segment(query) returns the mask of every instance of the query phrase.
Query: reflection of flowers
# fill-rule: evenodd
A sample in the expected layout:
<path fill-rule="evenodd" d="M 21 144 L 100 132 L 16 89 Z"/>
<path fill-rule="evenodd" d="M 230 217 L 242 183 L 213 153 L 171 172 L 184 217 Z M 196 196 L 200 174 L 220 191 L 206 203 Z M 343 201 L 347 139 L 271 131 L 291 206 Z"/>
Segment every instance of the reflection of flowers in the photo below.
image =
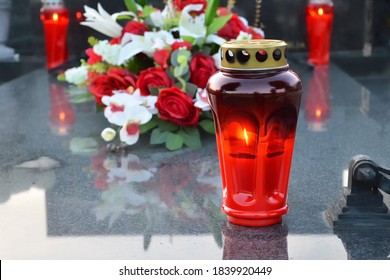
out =
<path fill-rule="evenodd" d="M 191 162 L 182 162 L 176 157 L 156 162 L 152 159 L 146 159 L 149 167 L 145 167 L 138 156 L 130 154 L 121 155 L 108 153 L 103 151 L 93 159 L 93 169 L 96 173 L 96 186 L 102 190 L 101 199 L 95 210 L 98 220 L 108 219 L 110 227 L 123 215 L 137 216 L 145 216 L 144 219 L 156 223 L 156 215 L 160 217 L 168 216 L 174 219 L 184 219 L 188 222 L 202 223 L 209 213 L 208 206 L 220 204 L 219 177 L 213 177 L 218 171 L 218 165 L 195 159 Z"/>

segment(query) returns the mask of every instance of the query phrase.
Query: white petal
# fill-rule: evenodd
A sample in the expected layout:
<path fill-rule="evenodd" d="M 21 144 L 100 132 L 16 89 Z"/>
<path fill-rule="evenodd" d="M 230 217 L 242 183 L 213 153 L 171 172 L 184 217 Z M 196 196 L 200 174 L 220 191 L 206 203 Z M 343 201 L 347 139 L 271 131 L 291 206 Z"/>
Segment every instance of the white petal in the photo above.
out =
<path fill-rule="evenodd" d="M 116 135 L 116 131 L 114 129 L 110 128 L 105 128 L 101 133 L 101 138 L 102 136 L 103 140 L 107 141 L 107 142 L 112 140 L 114 139 Z"/>
<path fill-rule="evenodd" d="M 110 102 L 110 98 L 112 97 L 109 96 L 103 96 L 101 99 L 103 104 L 107 106 L 108 106 Z"/>
<path fill-rule="evenodd" d="M 97 4 L 99 14 L 103 16 L 105 18 L 109 18 L 112 16 L 107 12 L 105 11 L 103 7 L 102 7 L 100 3 Z"/>
<path fill-rule="evenodd" d="M 138 141 L 139 137 L 139 133 L 138 133 L 131 135 L 128 134 L 126 129 L 127 125 L 126 125 L 122 127 L 120 131 L 120 140 L 128 145 L 132 145 L 136 143 Z"/>
<path fill-rule="evenodd" d="M 140 122 L 138 123 L 140 124 L 144 124 L 148 122 L 152 118 L 152 114 L 148 111 L 146 107 L 142 106 L 134 106 L 132 107 L 126 107 L 125 109 L 125 113 L 127 117 L 128 120 L 132 120 Z"/>
<path fill-rule="evenodd" d="M 219 45 L 221 45 L 227 41 L 223 38 L 214 34 L 209 34 L 211 35 L 207 36 L 206 41 L 208 43 L 215 43 Z"/>

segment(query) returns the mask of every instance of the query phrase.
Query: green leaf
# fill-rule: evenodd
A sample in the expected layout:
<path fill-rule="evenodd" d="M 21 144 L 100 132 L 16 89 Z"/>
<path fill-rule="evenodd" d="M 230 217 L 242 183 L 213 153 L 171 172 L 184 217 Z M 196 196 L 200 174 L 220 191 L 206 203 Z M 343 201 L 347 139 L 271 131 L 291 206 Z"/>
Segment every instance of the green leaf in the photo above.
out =
<path fill-rule="evenodd" d="M 66 80 L 65 74 L 63 73 L 62 73 L 57 76 L 57 80 L 60 81 L 65 82 Z"/>
<path fill-rule="evenodd" d="M 194 84 L 190 83 L 186 83 L 186 91 L 187 95 L 193 98 L 194 98 L 198 89 L 198 86 Z"/>
<path fill-rule="evenodd" d="M 189 70 L 189 66 L 187 65 L 188 66 L 184 66 L 174 67 L 174 71 L 173 73 L 175 78 L 181 77 L 182 76 L 186 74 Z"/>
<path fill-rule="evenodd" d="M 156 127 L 157 125 L 157 124 L 156 120 L 153 119 L 148 122 L 144 124 L 139 126 L 139 129 L 141 134 L 146 132 Z"/>
<path fill-rule="evenodd" d="M 181 136 L 182 136 L 184 144 L 189 147 L 192 148 L 199 148 L 201 147 L 201 143 L 200 134 L 197 128 L 192 127 L 189 127 L 182 129 L 177 133 Z"/>
<path fill-rule="evenodd" d="M 207 7 L 205 13 L 205 22 L 206 26 L 209 26 L 213 21 L 216 16 L 217 9 L 219 6 L 219 0 L 208 0 Z"/>
<path fill-rule="evenodd" d="M 134 0 L 125 0 L 125 4 L 128 10 L 135 13 L 136 15 L 138 14 L 138 10 L 136 4 Z"/>
<path fill-rule="evenodd" d="M 147 17 L 156 10 L 154 7 L 150 6 L 144 6 L 142 14 L 142 16 L 140 17 L 145 18 Z"/>
<path fill-rule="evenodd" d="M 165 144 L 166 148 L 171 151 L 181 149 L 184 143 L 183 137 L 181 135 L 170 132 L 169 132 L 166 139 Z"/>
<path fill-rule="evenodd" d="M 85 94 L 79 94 L 71 96 L 70 96 L 69 100 L 70 102 L 75 104 L 84 103 L 90 101 L 94 99 L 94 96 L 92 94 L 88 93 L 83 93 Z"/>
<path fill-rule="evenodd" d="M 96 113 L 100 113 L 104 111 L 105 106 L 101 105 L 96 103 Z"/>
<path fill-rule="evenodd" d="M 91 47 L 92 47 L 99 43 L 99 40 L 92 36 L 88 37 L 88 42 Z"/>
<path fill-rule="evenodd" d="M 214 34 L 216 33 L 231 19 L 232 15 L 233 14 L 230 14 L 228 15 L 216 18 L 213 21 L 207 28 L 207 34 Z"/>
<path fill-rule="evenodd" d="M 128 15 L 121 15 L 117 17 L 116 20 L 130 20 L 134 17 L 132 17 Z"/>
<path fill-rule="evenodd" d="M 165 131 L 164 132 L 159 129 L 160 128 L 156 128 L 152 131 L 150 139 L 150 144 L 154 145 L 155 144 L 161 144 L 165 143 L 169 132 Z"/>
<path fill-rule="evenodd" d="M 148 2 L 148 0 L 138 0 L 138 2 L 143 8 Z"/>
<path fill-rule="evenodd" d="M 178 126 L 171 123 L 171 122 L 160 119 L 156 119 L 157 123 L 160 130 L 164 132 L 172 132 L 176 131 L 179 127 Z"/>
<path fill-rule="evenodd" d="M 204 119 L 206 120 L 203 120 L 199 122 L 199 126 L 207 132 L 211 134 L 215 134 L 215 130 L 213 121 L 208 119 Z"/>
<path fill-rule="evenodd" d="M 195 38 L 194 38 L 190 36 L 180 36 L 182 40 L 183 39 L 185 41 L 189 42 L 193 45 L 195 41 Z"/>

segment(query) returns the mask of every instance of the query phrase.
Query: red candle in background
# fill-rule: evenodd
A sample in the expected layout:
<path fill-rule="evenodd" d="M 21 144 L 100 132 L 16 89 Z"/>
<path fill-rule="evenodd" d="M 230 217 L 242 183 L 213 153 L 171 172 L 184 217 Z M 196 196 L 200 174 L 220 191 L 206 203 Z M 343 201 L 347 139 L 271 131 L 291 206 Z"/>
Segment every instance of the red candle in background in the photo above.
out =
<path fill-rule="evenodd" d="M 62 0 L 48 0 L 43 2 L 43 6 L 40 12 L 40 17 L 44 27 L 47 68 L 51 69 L 60 65 L 64 63 L 68 60 L 67 37 L 67 33 L 69 22 L 69 14 L 68 10 L 64 6 Z"/>
<path fill-rule="evenodd" d="M 68 134 L 70 129 L 72 128 L 75 123 L 75 116 L 73 108 L 71 103 L 69 102 L 68 95 L 64 90 L 62 86 L 55 83 L 49 83 L 50 97 L 50 113 L 49 111 L 50 126 L 54 134 L 63 136 Z"/>
<path fill-rule="evenodd" d="M 307 94 L 305 105 L 305 118 L 308 125 L 308 129 L 314 131 L 325 131 L 327 127 L 326 126 L 330 118 L 331 112 L 330 98 L 329 81 L 329 70 L 328 65 L 318 65 L 314 67 L 313 75 L 310 79 L 308 83 Z"/>
<path fill-rule="evenodd" d="M 329 55 L 331 36 L 332 31 L 333 13 L 333 4 L 331 0 L 310 0 L 308 5 L 306 8 L 306 19 L 307 35 L 309 51 L 309 55 L 308 59 L 310 63 L 317 64 L 329 64 Z"/>
<path fill-rule="evenodd" d="M 208 97 L 213 114 L 216 131 L 216 136 L 223 188 L 223 198 L 222 209 L 228 216 L 228 220 L 233 223 L 246 226 L 265 226 L 281 222 L 283 214 L 287 213 L 287 190 L 295 136 L 295 132 L 301 97 L 302 85 L 298 76 L 290 70 L 285 55 L 286 44 L 282 41 L 276 40 L 251 40 L 249 41 L 231 41 L 222 45 L 222 65 L 221 70 L 211 77 L 207 86 Z"/>

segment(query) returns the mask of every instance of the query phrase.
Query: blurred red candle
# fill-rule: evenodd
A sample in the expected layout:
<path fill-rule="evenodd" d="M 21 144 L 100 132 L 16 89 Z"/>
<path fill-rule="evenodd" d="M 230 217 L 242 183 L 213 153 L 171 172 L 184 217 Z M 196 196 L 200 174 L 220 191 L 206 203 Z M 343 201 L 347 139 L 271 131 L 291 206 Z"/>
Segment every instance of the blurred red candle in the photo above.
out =
<path fill-rule="evenodd" d="M 308 5 L 306 8 L 306 19 L 307 35 L 309 51 L 309 56 L 308 61 L 314 64 L 329 64 L 329 55 L 331 36 L 332 31 L 333 13 L 333 4 L 331 0 L 310 0 Z"/>
<path fill-rule="evenodd" d="M 47 68 L 51 69 L 60 65 L 64 63 L 68 60 L 67 37 L 67 33 L 69 22 L 69 14 L 68 10 L 64 6 L 62 0 L 48 0 L 43 2 L 43 6 L 40 12 L 40 18 L 43 24 L 45 37 L 45 43 L 47 64 Z"/>

